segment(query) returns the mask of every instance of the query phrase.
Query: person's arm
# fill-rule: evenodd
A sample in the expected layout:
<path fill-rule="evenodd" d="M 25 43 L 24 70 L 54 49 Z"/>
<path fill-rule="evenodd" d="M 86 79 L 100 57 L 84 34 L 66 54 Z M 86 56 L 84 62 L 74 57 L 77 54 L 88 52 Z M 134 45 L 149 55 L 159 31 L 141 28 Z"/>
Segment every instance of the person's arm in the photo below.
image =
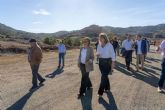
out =
<path fill-rule="evenodd" d="M 111 68 L 112 70 L 112 72 L 115 66 L 116 56 L 112 45 L 110 45 L 110 52 L 112 60 Z"/>
<path fill-rule="evenodd" d="M 77 65 L 79 69 L 80 67 L 80 58 L 81 54 L 80 56 L 81 52 L 82 49 L 80 49 L 78 58 L 78 62 Z"/>
<path fill-rule="evenodd" d="M 36 60 L 40 62 L 41 62 L 41 61 L 43 57 L 42 51 L 43 50 L 39 49 L 36 54 L 35 57 Z"/>
<path fill-rule="evenodd" d="M 64 44 L 65 55 L 66 53 L 66 48 Z"/>
<path fill-rule="evenodd" d="M 55 44 L 53 48 L 56 49 L 57 48 L 58 49 L 59 48 L 59 44 L 56 45 Z"/>
<path fill-rule="evenodd" d="M 160 47 L 160 51 L 162 52 L 165 51 L 165 40 L 163 41 L 162 41 L 159 47 Z"/>
<path fill-rule="evenodd" d="M 91 50 L 90 62 L 91 64 L 94 60 L 94 52 L 92 47 L 90 48 Z"/>
<path fill-rule="evenodd" d="M 122 43 L 122 48 L 125 48 L 125 39 Z"/>
<path fill-rule="evenodd" d="M 100 45 L 98 45 L 97 48 L 97 52 L 96 55 L 98 59 L 100 56 Z"/>
<path fill-rule="evenodd" d="M 28 61 L 30 64 L 31 60 L 31 49 L 29 48 L 27 49 L 28 57 Z"/>

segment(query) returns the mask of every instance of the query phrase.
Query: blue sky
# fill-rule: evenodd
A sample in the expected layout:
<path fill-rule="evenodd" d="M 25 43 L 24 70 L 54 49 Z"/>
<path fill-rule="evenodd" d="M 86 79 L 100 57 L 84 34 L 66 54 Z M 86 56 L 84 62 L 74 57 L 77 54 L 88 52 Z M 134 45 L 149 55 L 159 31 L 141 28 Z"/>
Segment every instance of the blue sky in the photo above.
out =
<path fill-rule="evenodd" d="M 134 26 L 138 26 L 153 25 L 163 23 L 165 23 L 165 0 L 0 0 L 0 23 L 2 23 L 17 29 L 32 32 L 44 32 L 48 33 L 62 30 L 66 30 L 68 31 L 80 29 L 90 25 L 95 24 L 103 26 L 125 27 Z"/>

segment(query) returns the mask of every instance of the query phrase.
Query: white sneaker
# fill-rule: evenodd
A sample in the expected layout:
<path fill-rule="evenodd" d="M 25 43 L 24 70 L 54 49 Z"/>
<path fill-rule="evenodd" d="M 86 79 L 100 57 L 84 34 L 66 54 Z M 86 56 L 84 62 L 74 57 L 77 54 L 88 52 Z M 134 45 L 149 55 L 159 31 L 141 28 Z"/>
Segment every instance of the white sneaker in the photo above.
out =
<path fill-rule="evenodd" d="M 162 90 L 159 86 L 157 90 L 159 93 L 162 92 Z"/>
<path fill-rule="evenodd" d="M 99 64 L 99 61 L 97 61 L 96 64 Z"/>
<path fill-rule="evenodd" d="M 98 94 L 97 93 L 97 97 L 100 98 L 103 96 Z"/>

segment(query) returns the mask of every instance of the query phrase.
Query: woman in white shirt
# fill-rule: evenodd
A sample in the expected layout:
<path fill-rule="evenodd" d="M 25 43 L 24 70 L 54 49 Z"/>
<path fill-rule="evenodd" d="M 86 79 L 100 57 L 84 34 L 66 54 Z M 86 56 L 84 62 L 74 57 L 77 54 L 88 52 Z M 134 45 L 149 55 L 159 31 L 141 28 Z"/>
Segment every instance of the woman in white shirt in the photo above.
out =
<path fill-rule="evenodd" d="M 89 77 L 89 72 L 92 71 L 93 71 L 93 66 L 94 54 L 93 49 L 94 48 L 90 47 L 90 40 L 87 36 L 85 39 L 84 37 L 82 44 L 83 42 L 83 46 L 80 50 L 80 52 L 78 62 L 78 67 L 80 68 L 82 76 L 81 80 L 81 84 L 80 89 L 78 96 L 78 99 L 82 97 L 83 96 L 84 96 L 86 89 L 88 89 L 92 88 L 92 84 Z"/>
<path fill-rule="evenodd" d="M 113 47 L 111 43 L 110 44 L 106 34 L 105 33 L 101 33 L 99 36 L 99 44 L 97 50 L 97 57 L 99 57 L 99 68 L 102 75 L 101 77 L 101 81 L 100 86 L 98 92 L 98 96 L 100 97 L 102 96 L 104 91 L 109 92 L 110 90 L 110 85 L 108 77 L 108 74 L 113 70 L 116 57 L 115 59 L 115 53 Z"/>

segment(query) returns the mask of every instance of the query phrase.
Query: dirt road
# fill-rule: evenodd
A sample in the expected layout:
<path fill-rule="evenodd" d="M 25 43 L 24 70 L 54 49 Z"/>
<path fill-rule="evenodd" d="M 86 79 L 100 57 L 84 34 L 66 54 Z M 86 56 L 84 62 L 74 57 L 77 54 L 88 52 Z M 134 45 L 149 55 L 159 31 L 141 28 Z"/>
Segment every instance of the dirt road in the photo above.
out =
<path fill-rule="evenodd" d="M 165 94 L 157 93 L 157 84 L 160 72 L 160 56 L 154 53 L 149 54 L 145 63 L 145 71 L 135 72 L 135 58 L 133 58 L 133 63 L 131 66 L 133 70 L 130 72 L 125 69 L 124 63 L 124 59 L 121 57 L 117 57 L 116 69 L 113 74 L 109 76 L 111 85 L 111 93 L 107 94 L 104 94 L 102 99 L 98 100 L 97 93 L 100 81 L 100 73 L 97 65 L 95 63 L 95 70 L 89 74 L 93 85 L 93 90 L 87 91 L 86 96 L 79 100 L 77 98 L 77 94 L 79 90 L 81 74 L 77 66 L 78 50 L 71 50 L 67 52 L 66 61 L 66 65 L 63 71 L 58 74 L 54 74 L 50 78 L 51 73 L 56 70 L 58 60 L 57 57 L 57 53 L 50 52 L 44 54 L 44 58 L 39 70 L 43 77 L 50 75 L 46 79 L 45 85 L 33 92 L 29 92 L 31 85 L 31 71 L 29 65 L 27 61 L 26 55 L 19 55 L 1 56 L 0 59 L 0 110 L 48 110 L 165 110 Z"/>

